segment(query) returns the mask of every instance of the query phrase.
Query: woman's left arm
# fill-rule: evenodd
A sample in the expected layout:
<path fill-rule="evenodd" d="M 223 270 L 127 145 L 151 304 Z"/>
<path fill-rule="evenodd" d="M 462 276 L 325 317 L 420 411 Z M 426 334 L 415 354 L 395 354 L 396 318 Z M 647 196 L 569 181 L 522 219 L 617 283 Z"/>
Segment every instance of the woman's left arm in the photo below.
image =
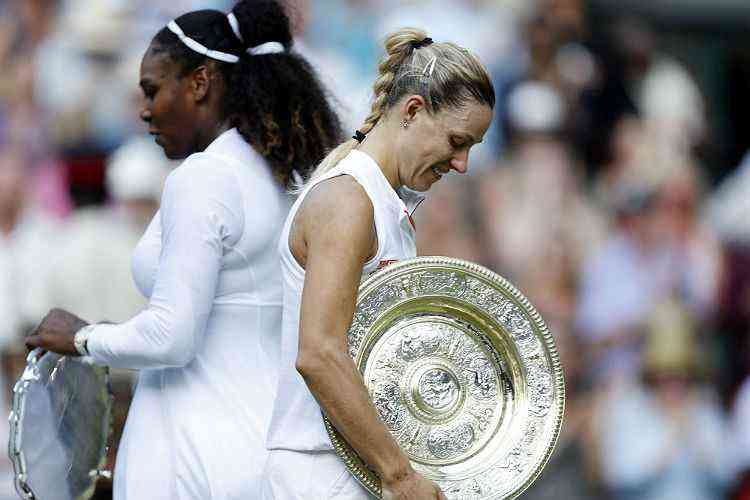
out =
<path fill-rule="evenodd" d="M 194 162 L 182 166 L 172 173 L 166 183 L 161 206 L 162 245 L 157 274 L 152 294 L 147 308 L 127 322 L 119 324 L 99 324 L 88 335 L 87 349 L 96 362 L 114 367 L 136 369 L 186 366 L 194 358 L 202 343 L 206 325 L 213 305 L 224 248 L 236 242 L 242 232 L 244 224 L 241 193 L 230 170 L 203 162 Z M 30 347 L 38 347 L 59 352 L 61 347 L 69 355 L 74 331 L 53 331 L 45 324 L 49 315 L 26 344 Z"/>

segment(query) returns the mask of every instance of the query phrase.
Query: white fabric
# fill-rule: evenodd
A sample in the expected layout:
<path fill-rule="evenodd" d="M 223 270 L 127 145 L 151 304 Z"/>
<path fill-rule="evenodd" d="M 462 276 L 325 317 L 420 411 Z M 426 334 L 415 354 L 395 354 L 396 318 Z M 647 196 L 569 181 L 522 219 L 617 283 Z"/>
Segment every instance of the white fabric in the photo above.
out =
<path fill-rule="evenodd" d="M 279 42 L 275 42 L 266 42 L 257 46 L 253 47 L 247 49 L 247 53 L 251 55 L 259 55 L 279 53 L 283 52 L 285 50 L 283 45 Z"/>
<path fill-rule="evenodd" d="M 264 439 L 275 387 L 279 354 L 278 328 L 281 318 L 281 288 L 278 259 L 274 251 L 286 202 L 263 159 L 232 129 L 215 140 L 204 152 L 191 155 L 167 178 L 161 206 L 137 247 L 133 259 L 133 274 L 139 290 L 150 299 L 148 307 L 129 321 L 114 325 L 98 325 L 90 334 L 88 348 L 96 363 L 142 370 L 118 453 L 114 487 L 115 500 L 150 499 L 253 499 L 258 495 L 258 481 L 265 459 Z"/>
<path fill-rule="evenodd" d="M 46 312 L 55 304 L 50 292 L 50 283 L 55 270 L 51 266 L 59 245 L 60 235 L 55 229 L 54 221 L 34 211 L 25 211 L 9 235 L 0 231 L 0 318 L 0 349 L 4 350 L 10 346 L 22 346 L 21 334 L 25 333 L 24 328 L 31 328 L 40 321 Z M 0 458 L 0 500 L 8 500 L 14 488 L 10 473 L 12 468 L 9 460 Z M 6 390 L 11 382 L 5 375 L 8 367 L 3 365 L 0 358 L 0 409 L 6 417 L 10 409 L 10 391 Z M 9 423 L 7 418 L 1 418 L 0 423 L 0 442 L 7 443 L 9 436 Z M 8 166 L 0 164 L 0 169 Z"/>
<path fill-rule="evenodd" d="M 659 400 L 659 394 L 638 385 L 616 393 L 601 408 L 602 413 L 597 416 L 601 428 L 596 451 L 603 481 L 606 485 L 618 490 L 635 491 L 639 500 L 715 500 L 723 497 L 720 493 L 731 477 L 727 461 L 726 423 L 719 406 L 713 395 L 688 386 L 678 411 L 673 413 Z"/>
<path fill-rule="evenodd" d="M 174 33 L 185 45 L 196 52 L 211 58 L 229 63 L 236 63 L 240 60 L 238 56 L 210 49 L 184 34 L 182 30 L 175 21 L 170 21 L 167 25 L 168 29 Z"/>
<path fill-rule="evenodd" d="M 354 476 L 341 464 L 341 460 L 334 451 L 302 452 L 286 450 L 271 450 L 264 473 L 264 479 L 261 494 L 262 500 L 369 500 L 373 498 L 358 482 Z"/>
<path fill-rule="evenodd" d="M 267 445 L 271 449 L 282 449 L 302 451 L 331 450 L 332 446 L 323 425 L 320 408 L 295 368 L 295 362 L 298 351 L 298 330 L 301 299 L 305 273 L 290 251 L 288 241 L 292 222 L 301 203 L 313 187 L 326 180 L 341 175 L 350 175 L 363 187 L 373 204 L 378 247 L 377 254 L 364 265 L 363 279 L 379 268 L 392 262 L 416 256 L 415 234 L 410 215 L 422 196 L 402 192 L 400 197 L 393 189 L 374 160 L 362 152 L 354 150 L 333 169 L 302 192 L 290 211 L 279 240 L 284 294 L 284 307 L 282 329 L 282 352 L 279 384 L 270 426 Z M 403 201 L 402 197 L 408 199 L 408 205 Z"/>
<path fill-rule="evenodd" d="M 241 34 L 239 23 L 236 17 L 233 12 L 228 12 L 227 17 L 228 21 L 233 32 L 237 38 L 241 43 L 244 43 L 244 40 Z"/>
<path fill-rule="evenodd" d="M 154 141 L 152 137 L 144 136 L 133 136 L 114 151 L 107 161 L 106 168 L 106 185 L 109 193 L 115 201 L 121 202 L 133 200 L 160 200 L 165 178 L 171 169 L 178 165 L 167 159 L 163 151 Z"/>

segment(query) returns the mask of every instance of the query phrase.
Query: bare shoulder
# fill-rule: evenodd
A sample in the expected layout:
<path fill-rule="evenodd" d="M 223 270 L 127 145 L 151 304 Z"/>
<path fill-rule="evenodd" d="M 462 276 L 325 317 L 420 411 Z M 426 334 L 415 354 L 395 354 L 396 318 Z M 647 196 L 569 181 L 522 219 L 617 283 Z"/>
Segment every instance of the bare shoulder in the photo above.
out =
<path fill-rule="evenodd" d="M 322 182 L 307 194 L 295 218 L 290 234 L 289 243 L 292 253 L 302 267 L 306 268 L 309 252 L 314 249 L 330 254 L 341 252 L 355 254 L 357 260 L 370 258 L 377 250 L 376 235 L 374 229 L 374 209 L 371 201 L 364 189 L 355 179 L 347 175 L 342 175 Z"/>
<path fill-rule="evenodd" d="M 359 228 L 370 231 L 374 218 L 374 209 L 371 201 L 364 189 L 355 179 L 348 175 L 342 175 L 323 182 L 317 186 L 307 195 L 300 208 L 299 215 L 299 221 L 309 230 L 321 230 L 331 226 L 338 228 L 351 227 L 356 233 Z"/>

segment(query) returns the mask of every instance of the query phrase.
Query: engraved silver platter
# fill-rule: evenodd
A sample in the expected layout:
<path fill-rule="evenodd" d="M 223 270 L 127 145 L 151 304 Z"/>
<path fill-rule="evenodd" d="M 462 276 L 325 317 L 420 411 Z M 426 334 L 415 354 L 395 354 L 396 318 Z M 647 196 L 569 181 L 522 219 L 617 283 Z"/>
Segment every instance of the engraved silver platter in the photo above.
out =
<path fill-rule="evenodd" d="M 37 349 L 29 354 L 25 371 L 14 386 L 8 452 L 14 468 L 16 489 L 21 498 L 27 500 L 87 500 L 93 495 L 98 477 L 109 475 L 101 470 L 105 463 L 107 442 L 111 429 L 111 414 L 112 400 L 107 369 L 90 363 L 90 358 L 68 357 L 49 352 L 43 354 Z"/>
<path fill-rule="evenodd" d="M 422 257 L 399 262 L 372 275 L 360 286 L 357 306 L 348 335 L 349 351 L 363 377 L 379 415 L 407 455 L 416 470 L 439 485 L 450 500 L 516 498 L 537 479 L 551 454 L 560 431 L 564 408 L 564 388 L 563 375 L 555 343 L 540 315 L 516 288 L 500 276 L 477 264 L 447 257 Z M 374 496 L 381 498 L 380 479 L 362 461 L 326 418 L 325 424 L 334 447 L 352 473 Z"/>

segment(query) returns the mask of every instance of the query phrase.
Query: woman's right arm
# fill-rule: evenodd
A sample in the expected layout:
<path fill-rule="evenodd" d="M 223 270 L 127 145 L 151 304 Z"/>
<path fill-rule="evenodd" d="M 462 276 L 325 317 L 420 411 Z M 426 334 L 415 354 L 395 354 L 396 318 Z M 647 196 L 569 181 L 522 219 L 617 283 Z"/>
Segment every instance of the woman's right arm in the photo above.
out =
<path fill-rule="evenodd" d="M 213 305 L 224 249 L 236 242 L 243 229 L 242 196 L 231 170 L 216 164 L 210 158 L 196 157 L 172 172 L 165 185 L 160 213 L 162 244 L 157 275 L 148 306 L 129 321 L 119 324 L 101 324 L 96 326 L 88 339 L 88 349 L 95 362 L 114 367 L 133 369 L 149 369 L 185 366 L 192 361 L 202 346 L 205 328 Z"/>
<path fill-rule="evenodd" d="M 380 419 L 371 401 L 363 380 L 348 352 L 347 333 L 354 313 L 362 269 L 373 247 L 373 206 L 366 193 L 351 177 L 341 176 L 320 185 L 308 195 L 297 217 L 298 230 L 302 231 L 306 249 L 305 268 L 306 272 L 301 304 L 299 350 L 296 366 L 314 397 L 333 424 L 364 461 L 374 468 L 383 482 L 385 498 L 433 499 L 443 498 L 437 487 L 417 474 L 412 468 L 408 459 Z"/>

